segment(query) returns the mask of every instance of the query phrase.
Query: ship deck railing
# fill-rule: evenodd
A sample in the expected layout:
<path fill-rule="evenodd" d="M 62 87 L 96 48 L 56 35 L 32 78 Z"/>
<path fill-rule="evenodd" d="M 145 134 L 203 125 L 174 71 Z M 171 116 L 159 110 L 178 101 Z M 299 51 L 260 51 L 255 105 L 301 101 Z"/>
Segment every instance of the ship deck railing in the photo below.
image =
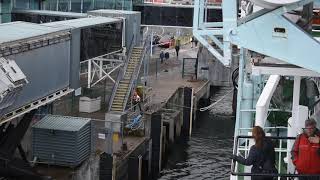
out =
<path fill-rule="evenodd" d="M 289 160 L 287 155 L 290 154 L 291 148 L 287 148 L 288 144 L 289 141 L 294 142 L 296 138 L 297 137 L 290 137 L 272 136 L 268 136 L 272 141 L 276 141 L 275 146 L 276 157 L 276 161 L 277 169 L 279 173 L 257 173 L 243 172 L 239 171 L 239 165 L 236 161 L 232 160 L 231 171 L 231 175 L 245 177 L 243 176 L 252 177 L 256 176 L 265 177 L 278 177 L 278 179 L 283 178 L 287 178 L 289 179 L 299 177 L 320 177 L 320 174 L 298 174 L 295 170 L 294 173 L 288 173 L 287 170 L 288 164 L 290 160 Z M 236 146 L 233 153 L 235 155 L 239 155 L 240 153 L 244 153 L 244 157 L 247 157 L 249 153 L 250 147 L 253 144 L 249 142 L 253 140 L 253 136 L 248 136 L 240 135 L 235 138 L 235 144 Z M 284 158 L 286 157 L 286 163 L 284 159 Z M 248 130 L 250 129 L 249 127 Z M 282 154 L 287 154 L 285 155 Z"/>

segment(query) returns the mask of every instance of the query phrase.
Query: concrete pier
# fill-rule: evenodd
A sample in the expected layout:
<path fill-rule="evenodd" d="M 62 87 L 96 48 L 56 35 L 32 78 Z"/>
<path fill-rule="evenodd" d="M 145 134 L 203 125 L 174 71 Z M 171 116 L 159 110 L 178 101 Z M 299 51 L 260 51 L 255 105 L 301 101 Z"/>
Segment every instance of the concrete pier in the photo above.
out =
<path fill-rule="evenodd" d="M 192 135 L 192 128 L 196 122 L 197 114 L 199 111 L 199 103 L 201 106 L 208 105 L 210 93 L 210 87 L 213 85 L 211 80 L 206 78 L 205 71 L 204 69 L 197 80 L 193 75 L 186 76 L 182 76 L 182 64 L 183 58 L 201 58 L 198 54 L 198 48 L 190 48 L 190 43 L 182 47 L 180 51 L 180 56 L 176 58 L 174 49 L 167 49 L 166 51 L 170 52 L 170 59 L 161 64 L 157 53 L 152 57 L 149 65 L 151 70 L 150 74 L 147 78 L 147 85 L 150 90 L 146 92 L 147 101 L 143 102 L 143 124 L 138 133 L 137 131 L 126 127 L 126 123 L 136 117 L 136 113 L 127 111 L 122 114 L 114 114 L 110 112 L 106 114 L 106 104 L 111 93 L 110 91 L 104 89 L 110 89 L 110 84 L 107 83 L 96 86 L 94 92 L 83 93 L 84 96 L 88 94 L 94 98 L 101 97 L 102 103 L 101 110 L 90 113 L 79 112 L 79 97 L 72 95 L 68 96 L 57 101 L 48 107 L 48 113 L 72 116 L 92 118 L 92 151 L 90 157 L 78 166 L 73 168 L 67 167 L 58 167 L 39 162 L 35 162 L 35 166 L 39 173 L 54 177 L 56 179 L 65 179 L 94 180 L 98 179 L 123 180 L 147 180 L 153 178 L 157 178 L 160 172 L 165 165 L 166 161 L 166 155 L 170 150 L 172 144 L 182 137 L 188 137 Z M 25 139 L 23 144 L 30 144 L 31 140 L 30 133 Z M 157 73 L 154 72 L 155 61 L 159 61 Z M 199 60 L 199 66 L 205 66 L 205 59 Z M 30 148 L 25 148 L 26 152 L 30 151 Z M 225 69 L 216 68 L 221 72 Z M 31 152 L 28 159 L 32 159 Z"/>

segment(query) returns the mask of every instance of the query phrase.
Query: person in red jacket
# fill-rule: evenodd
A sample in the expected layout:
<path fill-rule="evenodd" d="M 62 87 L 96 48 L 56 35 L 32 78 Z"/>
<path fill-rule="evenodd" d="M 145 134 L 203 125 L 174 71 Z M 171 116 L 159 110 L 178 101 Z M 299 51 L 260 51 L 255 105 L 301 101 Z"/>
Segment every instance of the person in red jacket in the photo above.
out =
<path fill-rule="evenodd" d="M 320 133 L 318 129 L 316 128 L 317 122 L 313 119 L 311 118 L 305 121 L 305 128 L 303 128 L 303 133 L 297 136 L 291 152 L 292 156 L 292 161 L 296 168 L 299 174 L 306 174 L 310 175 L 315 174 L 319 175 L 320 173 Z M 298 179 L 303 180 L 319 180 L 320 178 L 317 176 L 311 176 L 309 177 L 301 177 Z"/>

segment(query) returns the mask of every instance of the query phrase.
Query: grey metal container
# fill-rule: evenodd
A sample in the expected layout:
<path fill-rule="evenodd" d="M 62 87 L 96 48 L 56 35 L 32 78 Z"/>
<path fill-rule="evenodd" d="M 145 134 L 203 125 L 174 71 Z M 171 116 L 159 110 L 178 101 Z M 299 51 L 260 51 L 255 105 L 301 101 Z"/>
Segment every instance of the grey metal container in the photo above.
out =
<path fill-rule="evenodd" d="M 32 127 L 33 137 L 32 146 L 33 144 L 33 156 L 37 158 L 39 162 L 56 165 L 66 166 L 73 167 L 77 166 L 87 158 L 89 157 L 91 150 L 91 126 L 90 119 L 78 117 L 74 117 L 51 115 L 47 115 Z"/>

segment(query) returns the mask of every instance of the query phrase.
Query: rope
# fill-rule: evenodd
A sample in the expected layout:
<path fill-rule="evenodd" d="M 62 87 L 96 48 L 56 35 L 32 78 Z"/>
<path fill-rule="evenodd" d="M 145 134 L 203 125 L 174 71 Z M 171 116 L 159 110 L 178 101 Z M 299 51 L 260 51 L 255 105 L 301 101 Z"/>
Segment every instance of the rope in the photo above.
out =
<path fill-rule="evenodd" d="M 214 106 L 220 102 L 232 92 L 233 92 L 233 89 L 231 90 L 225 94 L 225 95 L 215 102 L 210 105 L 206 107 L 200 108 L 200 111 L 206 111 L 212 109 Z"/>

